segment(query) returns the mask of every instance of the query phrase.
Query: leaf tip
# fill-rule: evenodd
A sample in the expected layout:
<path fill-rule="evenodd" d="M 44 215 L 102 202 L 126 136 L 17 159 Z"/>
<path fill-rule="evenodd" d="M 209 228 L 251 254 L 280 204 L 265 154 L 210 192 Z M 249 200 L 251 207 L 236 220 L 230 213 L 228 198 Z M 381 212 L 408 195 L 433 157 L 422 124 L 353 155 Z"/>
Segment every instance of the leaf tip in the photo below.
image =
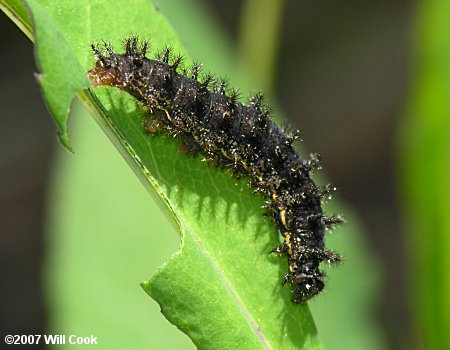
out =
<path fill-rule="evenodd" d="M 40 84 L 43 76 L 41 73 L 37 72 L 35 72 L 34 75 L 35 78 L 38 83 Z"/>
<path fill-rule="evenodd" d="M 59 131 L 58 132 L 58 136 L 59 140 L 66 150 L 68 150 L 72 155 L 74 152 L 72 145 L 70 143 L 69 138 L 67 132 Z"/>
<path fill-rule="evenodd" d="M 142 281 L 144 282 L 140 282 L 140 286 L 143 288 L 146 293 L 148 293 L 150 289 L 150 281 Z"/>

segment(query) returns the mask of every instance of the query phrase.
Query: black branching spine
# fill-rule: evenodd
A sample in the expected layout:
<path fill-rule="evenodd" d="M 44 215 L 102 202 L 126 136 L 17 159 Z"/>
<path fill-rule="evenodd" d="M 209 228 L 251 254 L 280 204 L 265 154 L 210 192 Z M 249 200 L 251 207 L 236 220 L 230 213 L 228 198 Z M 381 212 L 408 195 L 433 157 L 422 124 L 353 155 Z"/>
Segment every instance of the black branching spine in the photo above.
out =
<path fill-rule="evenodd" d="M 322 203 L 331 196 L 334 188 L 330 186 L 318 188 L 311 178 L 312 171 L 320 168 L 320 160 L 317 154 L 310 155 L 308 159 L 302 159 L 292 144 L 298 137 L 298 133 L 280 128 L 269 119 L 269 111 L 262 103 L 262 94 L 257 94 L 251 98 L 248 107 L 239 102 L 239 94 L 235 91 L 229 91 L 226 81 L 216 80 L 208 73 L 200 81 L 200 64 L 195 64 L 188 72 L 179 68 L 182 58 L 178 56 L 173 57 L 170 48 L 163 49 L 154 60 L 146 58 L 147 43 L 138 41 L 135 36 L 125 40 L 125 54 L 116 54 L 106 43 L 104 51 L 92 45 L 97 60 L 95 67 L 87 73 L 94 86 L 103 85 L 116 86 L 130 94 L 149 108 L 152 116 L 144 125 L 147 131 L 152 132 L 162 129 L 172 136 L 181 138 L 186 153 L 202 153 L 206 159 L 219 166 L 232 168 L 234 174 L 248 176 L 250 186 L 267 198 L 265 209 L 276 224 L 285 241 L 272 251 L 288 256 L 289 269 L 282 282 L 292 284 L 292 303 L 304 303 L 322 291 L 326 276 L 319 266 L 321 262 L 334 263 L 341 261 L 341 255 L 325 248 L 325 231 L 344 221 L 339 215 L 329 217 L 323 214 Z"/>

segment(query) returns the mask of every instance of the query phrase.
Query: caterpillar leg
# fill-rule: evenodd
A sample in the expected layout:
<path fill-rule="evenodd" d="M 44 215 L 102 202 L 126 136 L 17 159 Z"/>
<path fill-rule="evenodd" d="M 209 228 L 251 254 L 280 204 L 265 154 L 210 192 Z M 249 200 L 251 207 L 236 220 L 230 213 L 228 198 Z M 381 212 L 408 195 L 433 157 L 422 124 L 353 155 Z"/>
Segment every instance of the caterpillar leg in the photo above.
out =
<path fill-rule="evenodd" d="M 164 125 L 162 121 L 155 115 L 148 115 L 144 121 L 143 123 L 143 127 L 145 131 L 151 134 L 156 133 L 160 131 L 164 128 Z"/>

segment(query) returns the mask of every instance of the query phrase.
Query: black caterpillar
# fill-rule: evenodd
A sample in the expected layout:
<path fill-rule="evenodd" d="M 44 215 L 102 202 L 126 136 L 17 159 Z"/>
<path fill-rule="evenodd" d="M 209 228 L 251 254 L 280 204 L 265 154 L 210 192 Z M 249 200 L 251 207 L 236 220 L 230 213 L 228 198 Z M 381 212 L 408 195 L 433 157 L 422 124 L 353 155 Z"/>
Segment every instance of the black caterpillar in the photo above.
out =
<path fill-rule="evenodd" d="M 170 47 L 159 53 L 156 60 L 146 59 L 147 41 L 140 42 L 133 36 L 125 40 L 125 54 L 116 54 L 106 42 L 104 52 L 92 45 L 97 60 L 95 67 L 89 71 L 88 75 L 94 86 L 106 85 L 119 87 L 136 98 L 149 108 L 152 116 L 143 125 L 151 133 L 163 128 L 171 136 L 181 138 L 186 153 L 201 153 L 211 162 L 222 167 L 231 167 L 234 174 L 248 176 L 250 186 L 269 198 L 264 207 L 275 222 L 284 239 L 283 243 L 271 251 L 288 256 L 289 271 L 284 277 L 282 283 L 290 282 L 293 286 L 291 299 L 293 303 L 304 303 L 322 291 L 326 276 L 319 266 L 321 262 L 338 263 L 342 259 L 340 255 L 325 248 L 324 232 L 344 221 L 339 215 L 328 217 L 324 215 L 321 205 L 324 200 L 330 198 L 333 187 L 318 188 L 310 177 L 312 170 L 321 168 L 318 154 L 313 154 L 305 161 L 291 145 L 298 137 L 298 132 L 280 128 L 269 119 L 269 110 L 262 105 L 262 95 L 258 93 L 251 98 L 248 107 L 238 101 L 238 91 L 229 92 L 225 80 L 216 80 L 208 73 L 199 81 L 200 65 L 194 64 L 188 76 L 187 69 L 180 70 L 181 56 L 172 57 Z"/>

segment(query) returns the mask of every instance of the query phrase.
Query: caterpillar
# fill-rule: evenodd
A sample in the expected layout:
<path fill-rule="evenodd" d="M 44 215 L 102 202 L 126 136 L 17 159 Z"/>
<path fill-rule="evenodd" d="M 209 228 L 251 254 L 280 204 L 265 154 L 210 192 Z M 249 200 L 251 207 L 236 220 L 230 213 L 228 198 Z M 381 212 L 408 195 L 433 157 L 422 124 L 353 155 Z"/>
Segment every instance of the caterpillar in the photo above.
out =
<path fill-rule="evenodd" d="M 325 247 L 325 231 L 344 221 L 340 215 L 326 216 L 322 209 L 322 203 L 330 197 L 335 188 L 329 185 L 319 189 L 311 178 L 311 172 L 322 167 L 318 153 L 303 159 L 292 145 L 299 138 L 298 132 L 277 126 L 269 117 L 270 111 L 263 103 L 263 97 L 260 92 L 250 98 L 248 105 L 239 102 L 239 92 L 229 89 L 225 80 L 215 79 L 209 73 L 201 76 L 201 66 L 195 62 L 190 70 L 180 68 L 182 56 L 173 54 L 169 46 L 158 53 L 156 59 L 146 58 L 148 42 L 131 35 L 124 43 L 125 54 L 115 53 L 106 42 L 103 49 L 95 45 L 90 45 L 96 58 L 95 66 L 87 73 L 94 87 L 104 85 L 117 87 L 125 91 L 149 108 L 150 114 L 143 127 L 150 133 L 162 130 L 171 136 L 181 138 L 185 153 L 194 154 L 200 153 L 213 164 L 222 167 L 230 167 L 234 175 L 247 177 L 249 186 L 267 198 L 264 208 L 265 214 L 272 218 L 283 238 L 283 242 L 271 251 L 288 257 L 288 271 L 283 278 L 282 284 L 292 284 L 291 302 L 303 304 L 323 290 L 325 285 L 326 275 L 320 268 L 320 263 L 338 264 L 342 259 L 341 255 Z"/>

